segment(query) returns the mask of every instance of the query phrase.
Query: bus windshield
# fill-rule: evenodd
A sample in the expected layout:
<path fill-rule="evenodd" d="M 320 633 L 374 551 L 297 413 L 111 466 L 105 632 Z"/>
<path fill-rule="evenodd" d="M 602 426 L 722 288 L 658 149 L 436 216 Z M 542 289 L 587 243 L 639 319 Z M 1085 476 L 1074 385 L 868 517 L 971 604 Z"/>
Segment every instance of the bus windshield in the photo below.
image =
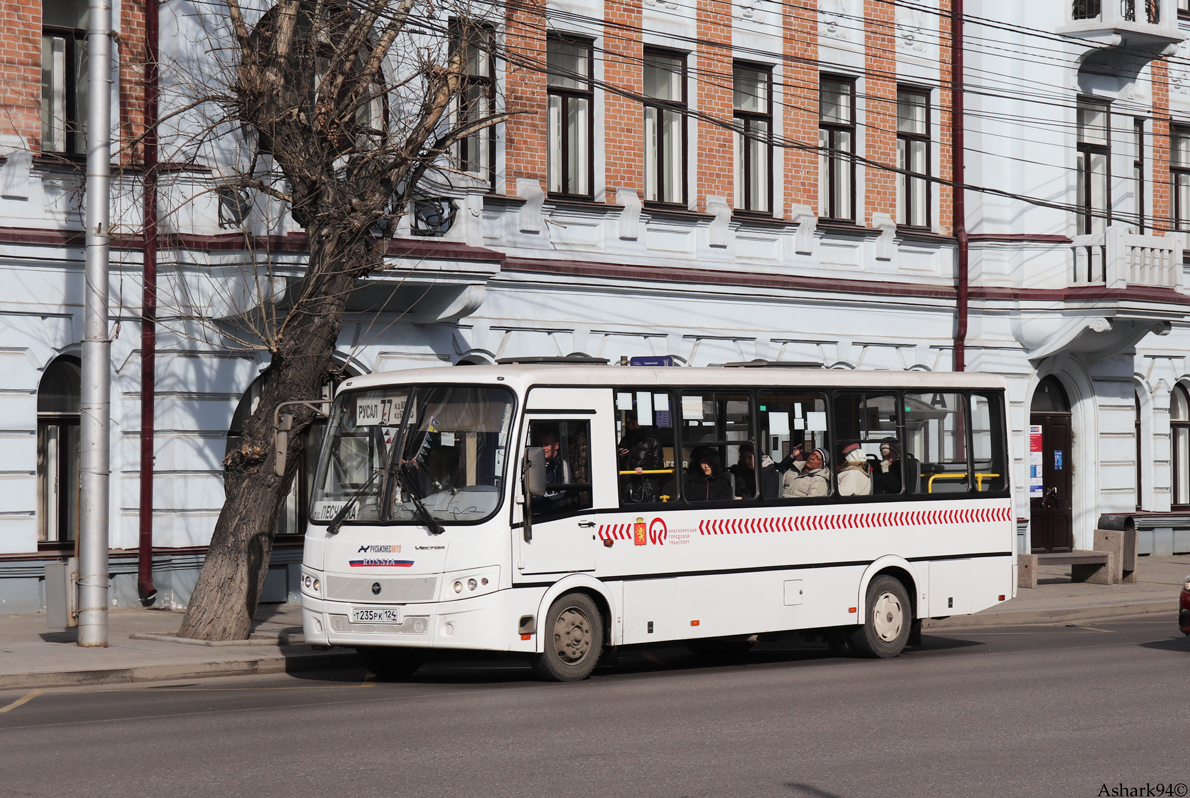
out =
<path fill-rule="evenodd" d="M 440 523 L 476 522 L 489 517 L 499 506 L 513 407 L 513 396 L 507 389 L 476 386 L 389 387 L 340 394 L 333 408 L 315 482 L 310 519 L 324 524 L 354 499 L 344 523 L 419 523 L 425 521 L 423 511 Z"/>

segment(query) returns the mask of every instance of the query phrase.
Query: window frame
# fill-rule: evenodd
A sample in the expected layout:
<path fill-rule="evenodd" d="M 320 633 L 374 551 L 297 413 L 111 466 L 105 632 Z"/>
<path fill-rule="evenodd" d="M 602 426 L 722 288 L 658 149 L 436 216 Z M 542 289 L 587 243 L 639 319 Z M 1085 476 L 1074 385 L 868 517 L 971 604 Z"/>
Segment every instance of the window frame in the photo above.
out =
<path fill-rule="evenodd" d="M 897 222 L 902 227 L 925 230 L 932 229 L 933 213 L 932 202 L 933 198 L 931 169 L 933 152 L 932 141 L 932 122 L 931 89 L 912 86 L 897 86 L 897 141 L 899 154 L 903 145 L 905 150 L 903 173 L 898 173 L 902 180 L 897 193 L 897 216 L 901 216 L 901 208 L 904 207 L 906 222 Z M 925 119 L 925 132 L 920 134 L 901 132 L 899 123 L 901 100 L 901 95 L 910 95 L 924 99 Z M 914 186 L 918 178 L 923 183 L 925 196 L 925 219 L 918 223 L 911 219 L 911 210 L 914 206 L 915 193 Z M 911 167 L 910 146 L 914 143 L 925 143 L 925 172 L 914 172 Z"/>
<path fill-rule="evenodd" d="M 819 200 L 820 217 L 825 220 L 855 224 L 857 217 L 856 198 L 857 194 L 856 163 L 856 100 L 857 78 L 850 76 L 825 73 L 819 76 L 818 130 L 827 132 L 828 143 L 823 153 L 830 167 L 823 176 L 821 157 L 819 161 L 819 197 L 822 191 L 822 180 L 826 180 L 827 199 L 825 213 L 821 213 L 823 201 Z M 822 110 L 823 87 L 829 82 L 848 85 L 850 103 L 849 108 L 849 124 L 844 124 L 824 121 Z M 838 215 L 838 189 L 835 178 L 834 160 L 842 156 L 848 161 L 849 180 L 850 214 L 846 216 Z M 835 146 L 835 136 L 841 133 L 850 134 L 850 150 L 841 150 Z"/>
<path fill-rule="evenodd" d="M 477 75 L 465 70 L 455 104 L 454 114 L 457 118 L 462 111 L 461 100 L 472 86 L 486 86 L 484 93 L 489 115 L 496 113 L 497 89 L 495 46 L 498 31 L 495 24 L 485 21 L 465 21 L 456 17 L 449 21 L 451 49 L 452 53 L 460 46 L 461 32 L 468 25 L 474 29 L 485 33 L 490 44 L 487 48 L 487 75 Z M 467 171 L 463 166 L 481 156 L 478 152 L 473 157 L 468 150 L 468 137 L 464 136 L 455 143 L 455 165 L 466 174 L 479 176 L 487 182 L 492 193 L 496 190 L 496 124 L 491 124 L 476 133 L 480 140 L 479 148 L 486 153 L 489 174 L 485 176 L 480 172 Z M 474 43 L 468 44 L 474 48 Z"/>
<path fill-rule="evenodd" d="M 1173 226 L 1176 231 L 1190 231 L 1190 208 L 1183 208 L 1179 188 L 1179 181 L 1184 179 L 1188 194 L 1190 192 L 1190 161 L 1184 165 L 1176 165 L 1174 154 L 1179 151 L 1175 146 L 1175 139 L 1185 139 L 1190 143 L 1190 124 L 1170 123 L 1170 154 L 1169 161 Z"/>
<path fill-rule="evenodd" d="M 1111 162 L 1112 134 L 1112 120 L 1111 103 L 1089 97 L 1081 96 L 1076 99 L 1076 161 L 1077 175 L 1082 181 L 1081 192 L 1077 192 L 1078 222 L 1078 232 L 1082 235 L 1093 234 L 1096 217 L 1093 205 L 1093 173 L 1090 168 L 1090 159 L 1092 155 L 1104 155 L 1106 164 L 1103 217 L 1104 229 L 1112 223 L 1112 198 L 1111 194 L 1112 174 Z M 1084 106 L 1098 106 L 1102 108 L 1105 115 L 1104 129 L 1106 144 L 1092 144 L 1082 141 L 1082 127 L 1078 117 Z"/>
<path fill-rule="evenodd" d="M 79 81 L 87 76 L 80 76 L 77 60 L 78 49 L 86 50 L 88 30 L 83 29 L 43 24 L 41 28 L 42 47 L 47 38 L 61 38 L 66 40 L 63 70 L 67 79 L 65 85 L 63 125 L 64 149 L 53 149 L 48 147 L 44 120 L 41 124 L 40 152 L 67 158 L 86 158 L 86 134 L 87 112 L 85 108 L 78 108 L 78 93 Z M 41 95 L 38 108 L 44 116 L 54 117 L 46 108 L 47 99 Z M 43 89 L 45 82 L 45 69 L 41 78 Z"/>
<path fill-rule="evenodd" d="M 1145 174 L 1146 166 L 1145 152 L 1146 136 L 1145 130 L 1147 119 L 1143 117 L 1133 117 L 1133 123 L 1134 143 L 1133 164 L 1135 191 L 1135 205 L 1137 216 L 1138 232 L 1143 235 L 1146 230 L 1146 199 L 1147 183 Z"/>
<path fill-rule="evenodd" d="M 561 98 L 559 134 L 560 138 L 559 160 L 562 171 L 559 184 L 564 187 L 574 179 L 568 174 L 570 141 L 564 121 L 567 117 L 567 110 L 571 99 L 587 99 L 589 108 L 586 133 L 588 158 L 586 167 L 589 192 L 579 193 L 548 190 L 548 197 L 593 201 L 595 192 L 595 147 L 594 120 L 596 112 L 594 86 L 594 39 L 555 32 L 548 32 L 547 39 L 547 188 L 553 183 L 548 171 L 550 149 L 553 145 L 548 122 L 548 106 L 550 98 L 556 96 Z M 548 41 L 586 47 L 588 70 L 586 78 L 587 88 L 583 90 L 551 86 L 549 82 Z"/>
<path fill-rule="evenodd" d="M 688 121 L 689 99 L 689 53 L 666 48 L 647 46 L 643 48 L 642 67 L 642 82 L 643 78 L 644 61 L 650 56 L 679 60 L 681 64 L 680 81 L 681 99 L 677 101 L 663 100 L 645 97 L 642 90 L 642 136 L 644 136 L 644 116 L 649 108 L 655 108 L 659 114 L 655 142 L 657 155 L 656 162 L 657 172 L 654 176 L 659 195 L 663 195 L 666 178 L 665 161 L 663 156 L 665 143 L 664 126 L 661 122 L 661 114 L 667 112 L 676 113 L 681 119 L 681 139 L 679 156 L 676 160 L 676 168 L 681 169 L 681 197 L 677 200 L 649 199 L 646 182 L 644 204 L 651 207 L 687 209 L 689 197 L 689 170 L 686 165 L 689 148 L 689 125 Z M 643 142 L 645 149 L 644 168 L 647 172 L 647 151 L 651 143 L 646 137 Z"/>
<path fill-rule="evenodd" d="M 733 61 L 733 96 L 736 69 L 745 69 L 764 75 L 766 82 L 766 107 L 764 112 L 743 111 L 735 108 L 733 99 L 733 121 L 736 132 L 732 135 L 745 139 L 739 149 L 743 157 L 741 163 L 734 163 L 735 179 L 742 182 L 742 189 L 739 195 L 743 200 L 742 204 L 737 202 L 733 212 L 744 214 L 771 217 L 774 212 L 774 196 L 773 125 L 774 121 L 773 74 L 772 66 L 743 61 Z M 765 174 L 765 208 L 750 208 L 750 200 L 753 193 L 751 183 L 753 150 L 748 145 L 749 140 L 761 143 L 767 152 L 767 170 Z M 756 122 L 767 123 L 767 134 L 762 138 L 749 134 L 749 128 Z"/>
<path fill-rule="evenodd" d="M 1171 504 L 1171 509 L 1182 510 L 1190 508 L 1190 490 L 1186 490 L 1186 496 L 1180 496 L 1179 483 L 1183 474 L 1190 466 L 1190 462 L 1183 462 L 1179 455 L 1178 448 L 1179 431 L 1184 431 L 1183 435 L 1190 438 L 1190 412 L 1188 412 L 1185 419 L 1174 419 L 1172 403 L 1174 399 L 1173 394 L 1177 393 L 1190 411 L 1190 394 L 1182 383 L 1178 382 L 1174 386 L 1171 395 L 1170 420 L 1171 462 L 1171 488 L 1170 492 Z M 1179 497 L 1185 501 L 1179 502 Z"/>

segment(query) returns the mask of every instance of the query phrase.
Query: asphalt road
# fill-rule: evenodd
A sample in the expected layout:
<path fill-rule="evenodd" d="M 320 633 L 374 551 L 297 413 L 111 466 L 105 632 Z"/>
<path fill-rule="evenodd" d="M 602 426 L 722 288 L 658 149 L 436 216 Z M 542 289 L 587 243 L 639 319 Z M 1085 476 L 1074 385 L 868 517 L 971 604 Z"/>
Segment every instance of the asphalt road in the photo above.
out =
<path fill-rule="evenodd" d="M 388 796 L 809 796 L 1096 796 L 1119 787 L 1162 787 L 1165 796 L 1190 783 L 1190 640 L 1177 631 L 1174 616 L 1158 615 L 1065 627 L 1011 627 L 947 630 L 891 661 L 833 658 L 821 644 L 766 644 L 732 663 L 712 663 L 674 647 L 628 652 L 617 667 L 602 667 L 587 682 L 565 685 L 535 683 L 526 668 L 512 663 L 430 665 L 405 682 L 375 683 L 362 671 L 145 685 L 0 693 L 0 796 Z"/>

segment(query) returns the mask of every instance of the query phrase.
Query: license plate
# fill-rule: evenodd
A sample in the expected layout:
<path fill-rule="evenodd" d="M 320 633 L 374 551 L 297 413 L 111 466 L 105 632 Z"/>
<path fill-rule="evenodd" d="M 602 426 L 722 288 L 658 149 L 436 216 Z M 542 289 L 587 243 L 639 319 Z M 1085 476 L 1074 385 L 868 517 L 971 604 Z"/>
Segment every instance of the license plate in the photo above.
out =
<path fill-rule="evenodd" d="M 352 608 L 351 619 L 352 623 L 389 623 L 398 624 L 401 622 L 399 609 L 395 608 Z"/>

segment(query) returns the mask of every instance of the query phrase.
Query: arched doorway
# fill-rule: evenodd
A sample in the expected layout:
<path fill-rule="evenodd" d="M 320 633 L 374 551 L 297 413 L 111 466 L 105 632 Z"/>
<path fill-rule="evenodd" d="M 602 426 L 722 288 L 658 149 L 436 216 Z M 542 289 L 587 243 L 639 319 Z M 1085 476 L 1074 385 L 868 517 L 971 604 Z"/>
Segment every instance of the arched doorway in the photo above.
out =
<path fill-rule="evenodd" d="M 79 460 L 81 376 L 81 362 L 74 356 L 64 355 L 51 362 L 44 372 L 39 384 L 37 398 L 37 516 L 39 544 L 67 543 L 77 538 L 79 515 L 80 464 Z"/>
<path fill-rule="evenodd" d="M 1073 551 L 1072 475 L 1071 466 L 1072 432 L 1071 406 L 1067 393 L 1057 378 L 1051 375 L 1042 380 L 1034 393 L 1031 406 L 1029 438 L 1029 490 L 1031 509 L 1031 549 L 1033 553 Z"/>
<path fill-rule="evenodd" d="M 278 536 L 303 536 L 308 518 L 308 506 L 322 441 L 326 428 L 325 419 L 318 416 L 306 431 L 304 452 L 291 488 L 277 519 L 276 532 Z M 227 435 L 225 455 L 241 445 L 241 434 L 244 422 L 255 409 L 260 400 L 261 390 L 261 381 L 259 377 L 248 388 L 236 408 Z M 338 380 L 323 387 L 321 398 L 331 400 L 339 383 L 356 375 L 356 371 L 345 366 Z"/>

